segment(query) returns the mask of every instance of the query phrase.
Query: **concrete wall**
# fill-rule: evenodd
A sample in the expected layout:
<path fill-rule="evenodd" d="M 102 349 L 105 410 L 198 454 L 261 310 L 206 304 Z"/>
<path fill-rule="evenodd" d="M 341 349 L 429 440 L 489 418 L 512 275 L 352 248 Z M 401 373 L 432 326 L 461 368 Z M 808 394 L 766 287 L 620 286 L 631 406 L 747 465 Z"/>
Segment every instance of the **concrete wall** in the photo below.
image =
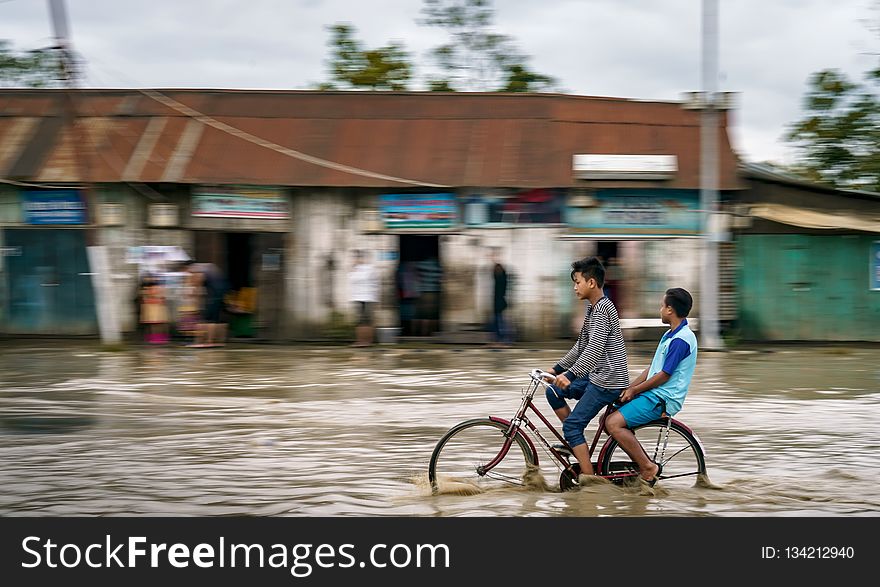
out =
<path fill-rule="evenodd" d="M 94 243 L 108 247 L 111 267 L 113 295 L 125 332 L 137 328 L 134 302 L 139 266 L 127 262 L 128 248 L 149 245 L 179 246 L 193 257 L 196 230 L 286 233 L 279 338 L 294 340 L 325 338 L 353 325 L 355 314 L 347 279 L 356 249 L 367 251 L 381 278 L 381 299 L 376 312 L 377 326 L 399 327 L 395 277 L 398 261 L 399 235 L 376 232 L 377 226 L 370 224 L 368 212 L 377 210 L 377 191 L 321 188 L 291 190 L 289 196 L 291 216 L 289 220 L 194 218 L 190 215 L 188 186 L 173 186 L 136 189 L 122 184 L 96 187 L 95 200 L 99 203 L 121 203 L 126 211 L 124 226 L 97 226 Z M 490 323 L 492 306 L 492 247 L 498 247 L 510 277 L 508 316 L 520 341 L 570 338 L 578 331 L 583 315 L 583 304 L 576 300 L 569 274 L 571 261 L 597 253 L 596 240 L 566 238 L 566 226 L 462 227 L 457 232 L 440 234 L 440 259 L 444 272 L 441 329 L 447 332 L 482 330 Z M 698 277 L 698 241 L 685 239 L 620 242 L 619 255 L 623 262 L 623 298 L 615 301 L 623 318 L 656 318 L 659 297 L 667 287 L 678 286 L 691 290 L 699 306 Z M 148 205 L 163 200 L 179 205 L 180 223 L 174 228 L 147 228 Z M 0 220 L 5 226 L 20 225 L 20 208 L 16 189 L 0 187 Z M 328 259 L 332 257 L 334 269 L 328 270 Z M 0 279 L 5 263 L 0 257 Z"/>

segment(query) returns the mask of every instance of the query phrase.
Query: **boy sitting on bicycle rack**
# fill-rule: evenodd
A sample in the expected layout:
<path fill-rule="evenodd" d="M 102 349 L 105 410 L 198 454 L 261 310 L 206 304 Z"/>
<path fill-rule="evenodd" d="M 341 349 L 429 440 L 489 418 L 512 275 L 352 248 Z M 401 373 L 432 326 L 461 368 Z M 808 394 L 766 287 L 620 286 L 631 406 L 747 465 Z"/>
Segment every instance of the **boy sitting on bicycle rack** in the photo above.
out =
<path fill-rule="evenodd" d="M 660 312 L 661 321 L 671 327 L 660 340 L 650 367 L 644 370 L 637 379 L 620 394 L 620 400 L 624 405 L 605 419 L 605 425 L 608 432 L 639 467 L 640 477 L 651 486 L 655 484 L 662 470 L 660 464 L 653 461 L 647 455 L 630 428 L 661 418 L 665 412 L 670 418 L 681 409 L 695 368 L 697 356 L 697 340 L 686 319 L 693 305 L 692 294 L 681 288 L 671 288 L 666 291 L 661 303 Z"/>
<path fill-rule="evenodd" d="M 571 276 L 577 298 L 588 302 L 583 324 L 576 342 L 568 352 L 549 372 L 557 376 L 554 385 L 549 386 L 546 394 L 549 403 L 562 423 L 563 434 L 579 463 L 581 474 L 590 475 L 594 474 L 591 458 L 584 434 L 585 429 L 602 408 L 614 402 L 630 384 L 626 350 L 615 305 L 603 293 L 605 268 L 595 256 L 573 262 Z M 578 401 L 573 409 L 569 408 L 566 398 Z"/>

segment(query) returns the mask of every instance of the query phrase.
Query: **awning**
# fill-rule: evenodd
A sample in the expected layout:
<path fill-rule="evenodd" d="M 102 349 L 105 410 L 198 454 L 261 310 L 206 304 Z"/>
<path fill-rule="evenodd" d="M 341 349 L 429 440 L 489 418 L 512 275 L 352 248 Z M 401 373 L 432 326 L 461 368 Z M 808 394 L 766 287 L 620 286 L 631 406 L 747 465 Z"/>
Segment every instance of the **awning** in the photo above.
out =
<path fill-rule="evenodd" d="M 838 229 L 880 233 L 880 217 L 869 215 L 858 215 L 854 212 L 818 211 L 772 203 L 751 205 L 749 215 L 779 223 L 811 229 Z"/>

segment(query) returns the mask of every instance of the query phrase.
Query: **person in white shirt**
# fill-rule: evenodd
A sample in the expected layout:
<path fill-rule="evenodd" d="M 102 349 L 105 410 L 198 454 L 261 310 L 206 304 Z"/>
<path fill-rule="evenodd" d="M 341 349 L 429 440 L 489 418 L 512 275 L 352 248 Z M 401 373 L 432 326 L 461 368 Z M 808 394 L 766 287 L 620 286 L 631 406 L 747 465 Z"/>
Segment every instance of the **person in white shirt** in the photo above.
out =
<path fill-rule="evenodd" d="M 377 273 L 374 267 L 370 264 L 364 251 L 355 250 L 355 265 L 349 275 L 350 295 L 350 300 L 355 303 L 357 314 L 356 339 L 354 346 L 362 347 L 373 344 L 374 332 L 373 313 L 375 304 L 379 301 L 379 282 Z"/>

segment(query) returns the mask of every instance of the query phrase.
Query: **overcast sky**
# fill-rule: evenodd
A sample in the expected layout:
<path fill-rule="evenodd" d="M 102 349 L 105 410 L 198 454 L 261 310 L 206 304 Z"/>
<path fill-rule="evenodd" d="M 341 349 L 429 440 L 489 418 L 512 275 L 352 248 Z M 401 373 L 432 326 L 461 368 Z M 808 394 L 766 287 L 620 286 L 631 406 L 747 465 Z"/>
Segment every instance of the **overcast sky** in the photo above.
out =
<path fill-rule="evenodd" d="M 417 65 L 416 77 L 428 73 L 428 50 L 447 39 L 441 31 L 418 25 L 422 0 L 66 0 L 72 43 L 87 63 L 83 85 L 94 87 L 185 87 L 307 89 L 327 79 L 328 25 L 344 21 L 356 27 L 358 38 L 371 48 L 397 41 L 403 43 Z M 495 31 L 513 37 L 535 71 L 555 77 L 563 91 L 573 94 L 678 101 L 684 92 L 701 90 L 701 0 L 496 0 Z M 719 0 L 719 90 L 739 93 L 729 126 L 734 149 L 747 161 L 792 162 L 793 152 L 781 139 L 787 125 L 798 119 L 808 76 L 819 69 L 838 68 L 857 79 L 875 63 L 880 49 L 880 32 L 869 29 L 869 22 L 878 23 L 878 0 Z M 0 0 L 0 39 L 9 39 L 19 51 L 51 45 L 53 33 L 48 0 Z"/>

